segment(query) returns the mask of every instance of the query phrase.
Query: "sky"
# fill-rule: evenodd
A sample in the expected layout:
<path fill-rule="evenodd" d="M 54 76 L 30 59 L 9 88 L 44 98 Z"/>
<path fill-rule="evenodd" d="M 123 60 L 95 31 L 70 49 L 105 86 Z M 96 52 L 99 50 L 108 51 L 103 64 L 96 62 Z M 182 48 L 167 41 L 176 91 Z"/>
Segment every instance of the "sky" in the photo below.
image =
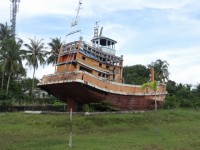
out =
<path fill-rule="evenodd" d="M 158 59 L 169 62 L 169 69 L 170 74 L 169 78 L 177 83 L 190 84 L 195 85 L 200 83 L 200 4 L 199 0 L 116 0 L 82 0 L 82 9 L 80 10 L 78 20 L 79 24 L 76 28 L 81 30 L 80 36 L 83 36 L 83 40 L 90 42 L 93 36 L 93 30 L 96 22 L 98 21 L 100 27 L 103 27 L 103 35 L 113 39 L 117 41 L 116 50 L 116 55 L 120 56 L 124 55 L 124 66 L 129 66 L 139 64 L 147 66 Z M 65 36 L 72 30 L 70 25 L 73 19 L 76 15 L 76 10 L 78 6 L 79 0 L 21 0 L 17 17 L 16 32 L 17 36 L 23 39 L 25 43 L 29 43 L 29 38 L 43 39 L 47 47 L 52 38 L 58 37 L 62 39 L 63 42 L 68 42 L 69 38 Z M 0 0 L 0 23 L 6 23 L 10 24 L 10 0 Z M 36 76 L 41 79 L 43 75 L 49 74 L 54 72 L 54 67 L 50 65 L 43 68 L 41 66 L 36 72 Z M 27 65 L 28 72 L 28 76 L 32 77 L 32 72 Z"/>

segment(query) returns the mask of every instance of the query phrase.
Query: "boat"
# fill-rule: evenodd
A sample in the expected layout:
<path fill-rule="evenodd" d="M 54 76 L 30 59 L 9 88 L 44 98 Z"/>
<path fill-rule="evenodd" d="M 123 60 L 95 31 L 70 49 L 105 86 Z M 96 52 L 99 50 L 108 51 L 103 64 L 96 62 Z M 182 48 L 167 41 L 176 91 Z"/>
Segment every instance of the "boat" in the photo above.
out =
<path fill-rule="evenodd" d="M 156 92 L 150 89 L 143 90 L 141 85 L 132 85 L 123 83 L 123 79 L 122 75 L 123 69 L 123 56 L 116 56 L 116 51 L 115 47 L 117 43 L 117 41 L 102 35 L 103 28 L 99 29 L 98 23 L 97 22 L 94 28 L 94 35 L 90 42 L 83 41 L 83 37 L 79 37 L 78 40 L 73 41 L 63 44 L 60 50 L 57 62 L 56 67 L 55 73 L 43 76 L 43 77 L 38 85 L 41 89 L 46 91 L 61 100 L 67 103 L 67 111 L 73 110 L 74 111 L 82 111 L 82 107 L 86 104 L 95 103 L 100 103 L 105 102 L 112 106 L 116 110 L 140 110 L 153 109 L 155 106 L 155 97 L 156 99 L 157 105 L 159 108 L 163 104 L 166 94 L 166 83 L 158 83 Z M 151 80 L 149 81 L 154 81 L 154 69 L 152 66 L 151 71 Z M 77 33 L 80 30 L 76 30 L 69 33 L 67 36 Z"/>

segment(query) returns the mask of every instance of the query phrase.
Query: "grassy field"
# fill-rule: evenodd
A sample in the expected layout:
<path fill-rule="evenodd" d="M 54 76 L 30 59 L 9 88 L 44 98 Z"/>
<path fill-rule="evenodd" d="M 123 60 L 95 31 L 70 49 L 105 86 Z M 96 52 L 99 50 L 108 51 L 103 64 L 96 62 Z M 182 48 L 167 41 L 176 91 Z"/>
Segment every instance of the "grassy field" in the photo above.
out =
<path fill-rule="evenodd" d="M 0 113 L 0 150 L 64 150 L 68 149 L 77 150 L 148 150 L 195 150 L 200 149 L 200 111 L 194 110 L 158 110 L 155 121 L 155 113 L 151 112 L 126 114 L 113 114 L 89 116 L 75 115 L 73 117 L 73 148 L 68 148 L 69 134 L 69 116 L 65 114 L 50 115 L 45 114 L 39 115 L 19 113 Z"/>

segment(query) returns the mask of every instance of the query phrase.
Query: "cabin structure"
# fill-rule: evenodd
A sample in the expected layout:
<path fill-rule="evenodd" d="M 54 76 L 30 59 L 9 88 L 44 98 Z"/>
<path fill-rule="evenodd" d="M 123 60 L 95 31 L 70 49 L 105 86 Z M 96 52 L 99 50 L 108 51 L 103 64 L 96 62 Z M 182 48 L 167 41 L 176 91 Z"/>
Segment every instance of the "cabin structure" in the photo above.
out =
<path fill-rule="evenodd" d="M 56 71 L 58 73 L 76 71 L 80 70 L 81 71 L 85 71 L 95 76 L 97 76 L 107 80 L 116 82 L 121 83 L 122 83 L 123 60 L 123 56 L 119 57 L 115 56 L 115 45 L 117 42 L 109 38 L 101 36 L 97 36 L 99 37 L 95 37 L 90 41 L 92 41 L 90 44 L 86 42 L 82 41 L 82 38 L 78 41 L 71 42 L 64 45 L 63 46 L 60 52 Z"/>

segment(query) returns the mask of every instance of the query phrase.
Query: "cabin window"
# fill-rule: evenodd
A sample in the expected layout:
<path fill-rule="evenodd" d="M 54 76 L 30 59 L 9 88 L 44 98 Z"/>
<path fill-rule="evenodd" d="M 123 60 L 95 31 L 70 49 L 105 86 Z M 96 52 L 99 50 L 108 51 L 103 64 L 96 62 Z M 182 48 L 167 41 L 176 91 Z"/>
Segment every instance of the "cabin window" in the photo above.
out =
<path fill-rule="evenodd" d="M 111 42 L 109 40 L 108 43 L 109 47 L 111 44 Z"/>
<path fill-rule="evenodd" d="M 81 59 L 86 60 L 86 57 L 84 56 L 81 57 L 83 58 Z"/>
<path fill-rule="evenodd" d="M 102 63 L 99 63 L 99 66 L 102 67 Z"/>
<path fill-rule="evenodd" d="M 75 57 L 73 58 L 75 61 L 76 57 L 76 54 L 72 55 Z"/>
<path fill-rule="evenodd" d="M 92 73 L 92 70 L 89 69 L 82 66 L 80 66 L 80 70 L 86 71 L 87 72 Z"/>
<path fill-rule="evenodd" d="M 109 69 L 110 66 L 106 65 L 106 69 Z"/>

